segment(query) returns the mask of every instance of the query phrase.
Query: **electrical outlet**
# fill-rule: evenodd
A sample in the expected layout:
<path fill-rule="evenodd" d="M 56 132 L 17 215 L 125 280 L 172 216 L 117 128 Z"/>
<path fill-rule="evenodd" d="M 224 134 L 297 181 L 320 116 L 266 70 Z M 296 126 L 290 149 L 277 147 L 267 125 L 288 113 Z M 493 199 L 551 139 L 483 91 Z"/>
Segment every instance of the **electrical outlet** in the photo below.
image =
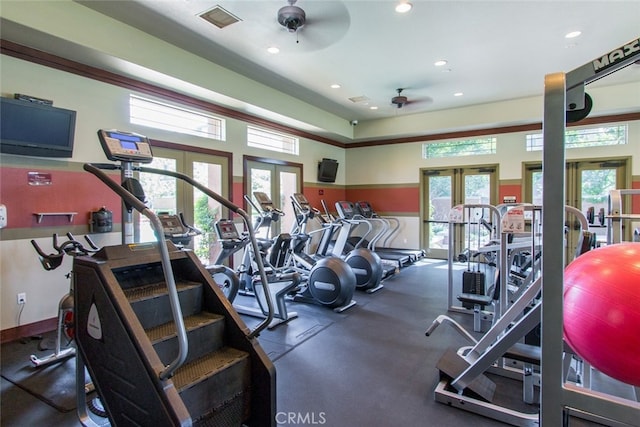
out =
<path fill-rule="evenodd" d="M 17 304 L 21 305 L 26 304 L 26 293 L 18 293 L 17 296 Z"/>

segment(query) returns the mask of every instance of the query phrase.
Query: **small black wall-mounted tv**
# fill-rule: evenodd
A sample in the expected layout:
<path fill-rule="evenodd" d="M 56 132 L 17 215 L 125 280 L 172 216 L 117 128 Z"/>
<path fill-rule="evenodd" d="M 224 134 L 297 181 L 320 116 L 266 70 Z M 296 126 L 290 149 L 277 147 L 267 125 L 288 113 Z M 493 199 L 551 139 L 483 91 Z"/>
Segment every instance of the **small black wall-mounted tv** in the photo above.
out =
<path fill-rule="evenodd" d="M 337 160 L 325 158 L 324 157 L 320 163 L 319 161 L 318 168 L 318 176 L 317 178 L 319 182 L 326 182 L 331 183 L 335 182 L 337 173 L 338 165 Z"/>
<path fill-rule="evenodd" d="M 75 111 L 55 107 L 41 103 L 2 97 L 0 101 L 0 152 L 8 154 L 14 154 L 39 157 L 58 157 L 71 158 L 73 153 L 76 113 Z"/>

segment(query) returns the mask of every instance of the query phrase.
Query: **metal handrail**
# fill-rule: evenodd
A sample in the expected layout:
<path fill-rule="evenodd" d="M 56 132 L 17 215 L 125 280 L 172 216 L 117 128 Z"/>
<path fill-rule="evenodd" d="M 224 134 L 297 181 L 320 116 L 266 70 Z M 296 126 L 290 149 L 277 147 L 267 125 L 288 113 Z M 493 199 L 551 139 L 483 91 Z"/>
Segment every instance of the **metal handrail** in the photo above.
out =
<path fill-rule="evenodd" d="M 166 244 L 158 244 L 164 276 L 168 291 L 172 313 L 176 326 L 176 330 L 178 342 L 178 356 L 159 374 L 159 378 L 163 380 L 169 378 L 185 362 L 188 352 L 188 342 L 173 272 L 167 246 Z M 121 197 L 126 203 L 149 219 L 152 227 L 159 236 L 163 235 L 163 230 L 162 225 L 157 215 L 151 210 L 147 208 L 145 204 L 119 184 L 118 184 L 105 173 L 93 164 L 85 164 L 84 169 L 94 175 Z"/>
<path fill-rule="evenodd" d="M 247 212 L 227 199 L 216 193 L 207 187 L 199 183 L 190 177 L 180 173 L 171 171 L 145 167 L 136 168 L 141 172 L 151 173 L 169 176 L 180 179 L 186 182 L 199 190 L 242 218 L 248 231 L 250 241 L 255 254 L 259 254 L 260 250 L 251 222 L 251 218 Z M 253 329 L 248 336 L 250 339 L 256 337 L 265 329 L 269 326 L 274 317 L 274 309 L 272 299 L 267 297 L 267 317 Z M 256 256 L 255 259 L 260 277 L 263 284 L 265 294 L 270 296 L 269 284 L 261 257 Z"/>

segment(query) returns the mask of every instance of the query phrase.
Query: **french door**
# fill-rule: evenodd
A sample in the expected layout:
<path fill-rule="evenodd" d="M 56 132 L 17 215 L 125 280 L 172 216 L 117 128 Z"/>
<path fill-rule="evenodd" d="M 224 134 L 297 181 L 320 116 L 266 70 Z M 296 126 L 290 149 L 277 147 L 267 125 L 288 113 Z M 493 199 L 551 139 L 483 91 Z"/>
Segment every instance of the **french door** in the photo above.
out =
<path fill-rule="evenodd" d="M 497 197 L 497 189 L 496 166 L 472 166 L 474 167 L 456 168 L 430 169 L 422 170 L 421 186 L 423 195 L 422 219 L 422 247 L 427 248 L 428 257 L 446 259 L 450 249 L 459 252 L 466 246 L 465 233 L 455 233 L 454 247 L 449 249 L 449 214 L 453 206 L 461 204 L 495 204 Z"/>
<path fill-rule="evenodd" d="M 593 208 L 595 215 L 595 222 L 588 228 L 597 235 L 597 240 L 606 241 L 606 220 L 603 226 L 598 219 L 598 215 L 601 209 L 604 215 L 608 214 L 608 202 L 609 192 L 614 189 L 627 188 L 627 159 L 607 159 L 609 160 L 572 161 L 566 163 L 565 184 L 565 203 L 576 208 L 586 215 L 589 209 Z M 524 201 L 541 205 L 543 193 L 542 182 L 542 166 L 539 162 L 534 164 L 525 164 Z M 566 218 L 567 231 L 566 238 L 566 261 L 571 261 L 579 236 L 579 226 L 574 215 L 568 214 Z M 631 236 L 624 236 L 628 239 Z"/>
<path fill-rule="evenodd" d="M 140 181 L 147 198 L 147 204 L 157 213 L 182 214 L 186 223 L 197 229 L 203 233 L 194 237 L 190 246 L 205 265 L 214 263 L 219 250 L 213 223 L 221 218 L 228 217 L 228 211 L 217 202 L 181 180 L 163 175 L 140 173 Z M 179 172 L 189 176 L 199 183 L 224 197 L 229 198 L 229 156 L 185 151 L 153 147 L 154 159 L 148 167 Z M 145 217 L 137 215 L 135 231 L 136 241 L 152 241 L 157 239 Z"/>
<path fill-rule="evenodd" d="M 297 192 L 302 192 L 302 164 L 274 161 L 267 159 L 258 159 L 245 156 L 244 160 L 245 182 L 245 195 L 253 200 L 257 206 L 257 202 L 253 196 L 254 192 L 259 191 L 266 193 L 271 199 L 275 207 L 283 211 L 284 215 L 278 222 L 272 222 L 270 229 L 265 229 L 258 231 L 261 237 L 275 236 L 283 232 L 290 232 L 295 222 L 295 218 L 290 196 Z M 249 204 L 249 208 L 254 224 L 258 213 Z"/>

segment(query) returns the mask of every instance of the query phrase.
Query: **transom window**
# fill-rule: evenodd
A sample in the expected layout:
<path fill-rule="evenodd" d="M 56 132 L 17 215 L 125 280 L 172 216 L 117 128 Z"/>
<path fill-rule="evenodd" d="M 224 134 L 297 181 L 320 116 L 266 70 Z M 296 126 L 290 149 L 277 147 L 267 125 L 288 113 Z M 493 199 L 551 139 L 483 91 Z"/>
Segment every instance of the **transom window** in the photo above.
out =
<path fill-rule="evenodd" d="M 202 111 L 198 111 L 146 98 L 131 94 L 129 99 L 130 113 L 130 123 L 185 134 L 193 135 L 205 138 L 217 140 L 225 140 L 225 121 L 219 118 Z"/>
<path fill-rule="evenodd" d="M 601 146 L 619 145 L 627 143 L 627 125 L 617 125 L 615 126 L 601 127 L 574 129 L 566 130 L 565 137 L 565 148 L 579 148 Z M 543 149 L 543 133 L 538 134 L 530 134 L 526 135 L 526 151 L 538 151 Z"/>
<path fill-rule="evenodd" d="M 263 149 L 296 155 L 299 155 L 299 139 L 289 135 L 256 127 L 248 126 L 247 129 L 247 140 L 248 146 Z"/>
<path fill-rule="evenodd" d="M 450 157 L 476 155 L 492 154 L 496 154 L 496 137 L 486 137 L 464 140 L 424 143 L 422 147 L 423 158 L 427 159 L 432 158 Z"/>

